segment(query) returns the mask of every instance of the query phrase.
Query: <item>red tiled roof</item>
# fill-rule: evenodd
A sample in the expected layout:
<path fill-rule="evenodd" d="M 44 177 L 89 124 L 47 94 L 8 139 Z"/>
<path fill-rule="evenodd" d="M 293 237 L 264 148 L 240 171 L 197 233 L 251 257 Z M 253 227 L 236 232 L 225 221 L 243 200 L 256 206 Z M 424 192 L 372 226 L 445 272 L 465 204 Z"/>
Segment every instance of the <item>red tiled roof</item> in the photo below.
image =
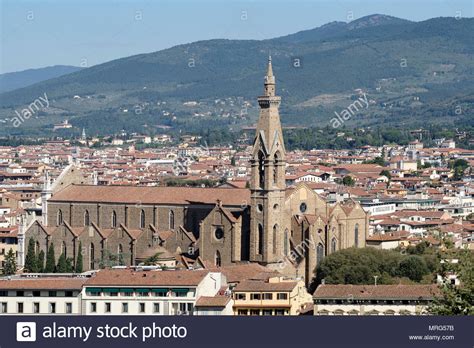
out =
<path fill-rule="evenodd" d="M 340 284 L 334 285 L 324 284 L 317 287 L 313 297 L 317 299 L 399 299 L 431 299 L 440 292 L 437 286 L 433 284 L 427 285 L 351 285 Z"/>
<path fill-rule="evenodd" d="M 135 271 L 131 269 L 107 269 L 99 271 L 86 282 L 85 286 L 95 285 L 93 286 L 197 286 L 208 273 L 206 270 L 190 270 L 168 271 Z"/>
<path fill-rule="evenodd" d="M 292 291 L 297 285 L 297 281 L 286 281 L 275 283 L 271 283 L 266 281 L 246 280 L 236 285 L 235 289 L 233 290 L 237 292 L 242 291 L 263 291 L 267 292 L 284 291 Z"/>
<path fill-rule="evenodd" d="M 204 296 L 200 296 L 196 302 L 195 307 L 224 307 L 229 303 L 230 299 L 230 297 L 224 296 L 216 296 L 212 297 Z"/>
<path fill-rule="evenodd" d="M 70 185 L 57 193 L 48 201 L 53 202 L 92 202 L 119 203 L 162 204 L 188 204 L 192 202 L 210 204 L 215 204 L 218 199 L 225 205 L 239 206 L 250 204 L 250 192 L 248 189 L 228 188 L 199 188 L 177 187 L 157 187 L 135 186 L 108 186 Z"/>
<path fill-rule="evenodd" d="M 397 241 L 401 239 L 401 236 L 397 235 L 373 235 L 366 238 L 366 241 L 381 241 L 379 242 L 388 241 Z"/>
<path fill-rule="evenodd" d="M 0 280 L 0 290 L 13 290 L 17 289 L 30 290 L 39 290 L 43 289 L 48 290 L 48 289 L 55 290 L 80 290 L 87 279 L 85 278 L 68 278 L 53 277 L 49 278 L 29 278 L 13 279 L 9 280 L 5 279 Z"/>
<path fill-rule="evenodd" d="M 265 280 L 273 276 L 281 275 L 277 272 L 269 269 L 261 265 L 254 263 L 247 263 L 245 264 L 238 264 L 220 267 L 218 270 L 226 276 L 228 283 L 237 283 L 242 281 L 251 279 L 256 280 Z M 211 265 L 207 269 L 214 269 Z"/>

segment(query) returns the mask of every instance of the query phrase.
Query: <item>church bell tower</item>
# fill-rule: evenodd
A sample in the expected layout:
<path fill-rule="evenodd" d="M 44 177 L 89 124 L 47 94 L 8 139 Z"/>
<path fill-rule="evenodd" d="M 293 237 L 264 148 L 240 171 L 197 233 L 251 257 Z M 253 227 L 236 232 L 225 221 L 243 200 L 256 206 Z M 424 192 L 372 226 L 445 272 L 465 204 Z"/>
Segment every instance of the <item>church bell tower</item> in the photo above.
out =
<path fill-rule="evenodd" d="M 250 260 L 266 264 L 276 262 L 283 257 L 283 237 L 286 226 L 284 210 L 285 194 L 285 151 L 279 115 L 279 107 L 281 98 L 275 95 L 275 77 L 273 73 L 271 57 L 269 56 L 267 72 L 264 82 L 264 94 L 258 98 L 260 112 L 253 147 L 251 162 L 251 181 L 250 185 L 251 195 L 251 217 L 250 240 Z"/>

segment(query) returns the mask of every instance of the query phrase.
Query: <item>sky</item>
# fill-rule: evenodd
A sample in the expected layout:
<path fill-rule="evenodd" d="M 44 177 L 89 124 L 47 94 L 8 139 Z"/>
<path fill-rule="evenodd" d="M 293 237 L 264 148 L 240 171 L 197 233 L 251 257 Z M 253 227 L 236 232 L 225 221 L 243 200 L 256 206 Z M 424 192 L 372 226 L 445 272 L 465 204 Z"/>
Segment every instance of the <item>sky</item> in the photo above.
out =
<path fill-rule="evenodd" d="M 332 21 L 346 21 L 377 13 L 418 21 L 436 17 L 474 17 L 474 0 L 283 0 L 122 0 L 0 0 L 1 25 L 0 30 L 0 73 L 12 72 L 55 65 L 70 65 L 87 67 L 123 57 L 165 49 L 175 45 L 216 38 L 237 39 L 267 39 L 317 27 Z"/>

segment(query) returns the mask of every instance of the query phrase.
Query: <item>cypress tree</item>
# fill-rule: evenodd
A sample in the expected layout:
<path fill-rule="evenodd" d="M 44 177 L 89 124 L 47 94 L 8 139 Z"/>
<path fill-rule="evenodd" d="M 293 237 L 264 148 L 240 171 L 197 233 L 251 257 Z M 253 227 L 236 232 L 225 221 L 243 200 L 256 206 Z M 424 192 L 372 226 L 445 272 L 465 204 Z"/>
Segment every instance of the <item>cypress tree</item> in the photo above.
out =
<path fill-rule="evenodd" d="M 78 255 L 76 260 L 75 271 L 77 273 L 82 273 L 83 271 L 83 265 L 82 248 L 82 242 L 79 243 L 79 248 Z"/>
<path fill-rule="evenodd" d="M 45 272 L 44 271 L 45 254 L 43 250 L 41 250 L 38 255 L 37 260 L 37 271 L 41 273 Z"/>
<path fill-rule="evenodd" d="M 5 258 L 5 263 L 3 269 L 3 275 L 11 275 L 16 273 L 16 264 L 15 253 L 14 253 L 12 248 L 10 248 L 10 249 L 6 255 Z"/>
<path fill-rule="evenodd" d="M 25 260 L 24 272 L 29 273 L 36 272 L 37 268 L 37 263 L 35 251 L 35 243 L 34 239 L 30 238 L 28 244 L 27 254 Z"/>
<path fill-rule="evenodd" d="M 66 272 L 68 273 L 72 273 L 74 270 L 73 259 L 68 257 L 67 259 L 66 257 Z"/>
<path fill-rule="evenodd" d="M 55 271 L 55 262 L 54 247 L 53 243 L 51 243 L 48 249 L 46 263 L 45 269 L 45 273 L 54 273 Z"/>
<path fill-rule="evenodd" d="M 56 272 L 59 273 L 66 273 L 67 271 L 67 265 L 66 258 L 64 254 L 63 252 L 59 257 L 58 262 L 56 269 Z"/>

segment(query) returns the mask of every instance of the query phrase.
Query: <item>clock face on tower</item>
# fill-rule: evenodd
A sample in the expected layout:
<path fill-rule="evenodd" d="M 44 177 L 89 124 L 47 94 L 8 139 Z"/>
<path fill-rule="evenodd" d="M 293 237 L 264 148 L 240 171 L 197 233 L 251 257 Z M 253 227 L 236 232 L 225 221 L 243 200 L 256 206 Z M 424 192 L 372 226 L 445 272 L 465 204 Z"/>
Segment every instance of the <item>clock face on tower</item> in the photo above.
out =
<path fill-rule="evenodd" d="M 307 209 L 307 207 L 306 202 L 305 204 L 304 202 L 300 204 L 300 211 L 301 213 L 305 213 Z"/>

